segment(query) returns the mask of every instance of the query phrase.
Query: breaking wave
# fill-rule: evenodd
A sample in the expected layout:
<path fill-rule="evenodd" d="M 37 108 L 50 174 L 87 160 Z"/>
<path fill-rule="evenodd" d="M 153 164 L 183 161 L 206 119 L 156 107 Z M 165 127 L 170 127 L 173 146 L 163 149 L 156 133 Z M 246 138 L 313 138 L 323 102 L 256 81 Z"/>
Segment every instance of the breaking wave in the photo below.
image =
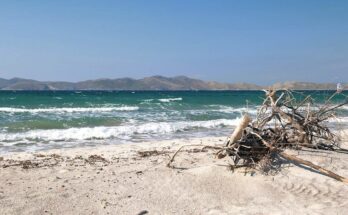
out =
<path fill-rule="evenodd" d="M 227 113 L 247 113 L 255 115 L 256 115 L 258 110 L 257 108 L 259 107 L 252 107 L 248 108 L 244 107 L 239 107 L 239 108 L 227 106 L 219 105 L 211 105 L 211 107 L 218 107 L 218 109 L 214 109 L 213 111 Z"/>
<path fill-rule="evenodd" d="M 62 108 L 38 108 L 34 109 L 20 108 L 0 107 L 0 112 L 17 113 L 56 113 L 63 112 L 67 113 L 80 112 L 102 112 L 123 111 L 135 111 L 139 109 L 139 107 L 134 106 L 123 106 L 119 107 L 96 107 L 76 108 L 70 108 L 66 107 Z"/>
<path fill-rule="evenodd" d="M 176 101 L 180 101 L 184 100 L 180 97 L 178 98 L 169 98 L 157 99 L 161 102 L 168 102 Z"/>
<path fill-rule="evenodd" d="M 348 105 L 346 105 L 341 107 L 338 109 L 348 110 Z"/>
<path fill-rule="evenodd" d="M 157 135 L 166 134 L 202 128 L 219 128 L 229 126 L 234 126 L 238 124 L 239 118 L 231 120 L 223 119 L 204 121 L 193 121 L 187 122 L 183 121 L 175 122 L 160 122 L 158 123 L 152 122 L 139 125 L 130 125 L 107 127 L 102 126 L 98 127 L 90 127 L 76 128 L 62 129 L 40 130 L 35 130 L 19 133 L 4 133 L 0 134 L 0 141 L 3 142 L 28 141 L 42 142 L 57 141 L 70 141 L 83 140 L 104 139 L 117 138 L 126 139 L 130 138 L 134 135 L 140 134 L 141 135 Z"/>

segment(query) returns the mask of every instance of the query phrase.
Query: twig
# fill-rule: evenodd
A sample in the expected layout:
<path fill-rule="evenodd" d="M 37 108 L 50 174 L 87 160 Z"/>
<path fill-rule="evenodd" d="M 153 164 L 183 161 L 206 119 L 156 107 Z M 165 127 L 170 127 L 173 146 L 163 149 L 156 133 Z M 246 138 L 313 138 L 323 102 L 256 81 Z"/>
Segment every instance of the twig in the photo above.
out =
<path fill-rule="evenodd" d="M 329 177 L 333 178 L 346 184 L 348 184 L 348 178 L 343 177 L 333 172 L 323 168 L 309 161 L 287 154 L 283 152 L 278 153 L 283 157 L 287 159 L 295 162 L 301 164 L 305 165 L 312 168 Z"/>
<path fill-rule="evenodd" d="M 173 155 L 170 159 L 168 163 L 167 162 L 167 167 L 172 167 L 171 165 L 174 160 L 174 159 L 179 152 L 185 147 L 202 147 L 202 146 L 204 147 L 200 150 L 203 150 L 207 148 L 218 149 L 224 149 L 225 147 L 214 146 L 206 145 L 196 144 L 193 144 L 189 145 L 184 145 L 179 148 Z"/>

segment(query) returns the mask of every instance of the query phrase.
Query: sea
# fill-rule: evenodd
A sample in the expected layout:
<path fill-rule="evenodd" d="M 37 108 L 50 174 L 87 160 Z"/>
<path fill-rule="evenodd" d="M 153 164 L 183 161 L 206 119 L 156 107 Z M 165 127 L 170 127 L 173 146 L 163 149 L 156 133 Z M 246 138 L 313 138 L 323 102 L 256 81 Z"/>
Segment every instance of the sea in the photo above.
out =
<path fill-rule="evenodd" d="M 0 91 L 0 153 L 19 151 L 35 151 L 62 148 L 66 148 L 115 144 L 140 143 L 145 141 L 214 136 L 228 136 L 236 125 L 242 114 L 246 112 L 254 117 L 263 100 L 264 92 L 260 91 Z M 307 95 L 312 95 L 316 103 L 322 103 L 335 92 L 332 91 L 294 91 L 297 98 L 303 98 Z M 343 127 L 348 125 L 348 109 L 346 105 L 338 110 L 338 116 Z M 332 103 L 338 103 L 344 101 L 347 97 L 346 91 L 334 97 Z"/>

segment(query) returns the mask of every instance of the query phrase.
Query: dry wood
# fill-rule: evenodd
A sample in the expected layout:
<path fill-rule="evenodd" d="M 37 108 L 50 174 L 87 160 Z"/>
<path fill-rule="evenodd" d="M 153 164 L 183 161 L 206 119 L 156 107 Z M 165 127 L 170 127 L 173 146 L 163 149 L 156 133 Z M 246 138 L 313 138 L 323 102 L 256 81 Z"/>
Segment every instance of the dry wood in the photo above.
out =
<path fill-rule="evenodd" d="M 343 177 L 333 172 L 319 166 L 309 161 L 293 156 L 283 152 L 278 153 L 283 157 L 291 161 L 293 161 L 297 163 L 305 165 L 314 169 L 325 175 L 347 184 L 348 184 L 348 178 Z"/>
<path fill-rule="evenodd" d="M 241 120 L 236 128 L 230 137 L 228 142 L 227 146 L 229 146 L 237 142 L 242 136 L 244 130 L 248 125 L 251 121 L 251 118 L 247 115 L 249 114 L 244 114 Z"/>
<path fill-rule="evenodd" d="M 180 151 L 182 151 L 183 148 L 188 147 L 202 147 L 201 151 L 203 151 L 203 150 L 208 148 L 213 149 L 218 149 L 220 150 L 224 148 L 224 147 L 215 146 L 207 145 L 196 144 L 192 144 L 190 145 L 184 145 L 179 148 L 173 155 L 170 159 L 168 163 L 167 162 L 167 167 L 172 167 L 172 163 L 173 163 L 175 158 Z"/>
<path fill-rule="evenodd" d="M 311 162 L 297 157 L 292 155 L 290 155 L 284 152 L 279 152 L 280 155 L 288 160 L 301 164 L 305 165 L 314 169 L 325 175 L 347 184 L 348 184 L 348 178 L 345 178 L 333 172 L 319 166 Z M 266 141 L 262 139 L 259 135 L 254 133 L 256 136 L 260 138 L 263 143 L 273 151 L 277 151 L 278 149 L 270 144 Z"/>
<path fill-rule="evenodd" d="M 253 123 L 249 115 L 244 115 L 236 128 L 228 140 L 225 146 L 205 146 L 203 147 L 217 150 L 217 157 L 221 158 L 228 156 L 232 159 L 233 163 L 232 167 L 239 167 L 244 166 L 250 168 L 255 168 L 266 165 L 272 166 L 277 158 L 277 154 L 288 160 L 311 168 L 327 176 L 348 184 L 348 179 L 308 161 L 286 153 L 285 154 L 284 149 L 289 148 L 296 150 L 302 150 L 305 148 L 310 148 L 320 150 L 328 150 L 340 152 L 342 150 L 339 146 L 337 137 L 332 133 L 327 124 L 328 119 L 335 117 L 335 111 L 344 105 L 348 104 L 347 100 L 340 103 L 331 105 L 331 102 L 338 93 L 333 94 L 324 104 L 318 107 L 313 104 L 311 96 L 307 96 L 299 102 L 291 91 L 285 90 L 278 97 L 276 89 L 265 90 L 266 97 L 258 111 L 256 118 Z M 191 146 L 203 146 L 201 145 L 187 145 L 178 149 L 171 158 L 168 164 L 170 167 L 176 156 L 184 147 Z"/>

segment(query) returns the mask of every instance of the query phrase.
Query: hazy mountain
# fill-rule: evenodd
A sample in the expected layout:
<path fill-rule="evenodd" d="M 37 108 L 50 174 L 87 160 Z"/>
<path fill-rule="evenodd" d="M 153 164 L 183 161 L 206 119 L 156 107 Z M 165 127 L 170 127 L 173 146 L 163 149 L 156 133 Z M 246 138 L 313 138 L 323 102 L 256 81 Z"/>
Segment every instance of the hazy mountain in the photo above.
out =
<path fill-rule="evenodd" d="M 153 76 L 140 79 L 123 78 L 117 79 L 105 79 L 89 80 L 75 83 L 69 82 L 43 82 L 34 80 L 17 78 L 9 79 L 4 79 L 0 78 L 0 90 L 254 90 L 268 88 L 268 86 L 262 86 L 246 83 L 236 83 L 232 84 L 215 82 L 208 82 L 183 76 L 171 77 Z M 271 86 L 278 89 L 326 89 L 335 89 L 337 84 L 331 83 L 320 83 L 298 82 L 285 82 L 283 83 L 277 83 Z"/>
<path fill-rule="evenodd" d="M 0 89 L 5 87 L 9 85 L 9 80 L 0 78 Z"/>
<path fill-rule="evenodd" d="M 301 82 L 285 82 L 283 83 L 276 83 L 273 85 L 272 86 L 277 89 L 283 89 L 281 88 L 290 89 L 300 89 L 298 90 L 305 89 L 313 90 L 320 89 L 336 89 L 336 86 L 338 86 L 334 83 L 319 83 Z"/>

